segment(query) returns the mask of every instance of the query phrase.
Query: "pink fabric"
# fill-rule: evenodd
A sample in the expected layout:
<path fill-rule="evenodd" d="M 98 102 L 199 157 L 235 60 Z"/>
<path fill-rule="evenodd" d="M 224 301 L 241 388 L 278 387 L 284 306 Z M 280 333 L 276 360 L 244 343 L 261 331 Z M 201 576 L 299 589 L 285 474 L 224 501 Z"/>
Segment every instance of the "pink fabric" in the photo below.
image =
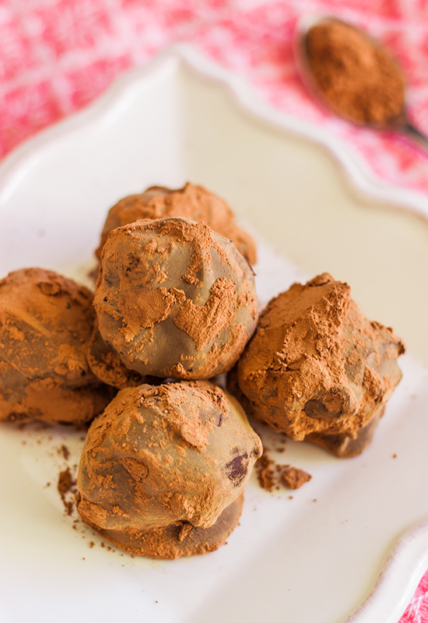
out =
<path fill-rule="evenodd" d="M 428 39 L 425 34 L 428 23 L 428 0 L 289 0 L 285 2 L 253 0 L 91 0 L 0 0 L 0 158 L 30 135 L 91 101 L 119 74 L 128 67 L 145 61 L 166 44 L 181 40 L 189 41 L 223 65 L 239 73 L 257 85 L 267 100 L 284 111 L 324 125 L 350 142 L 380 176 L 396 184 L 428 193 L 428 158 L 398 137 L 355 128 L 319 110 L 302 87 L 292 56 L 291 41 L 294 24 L 301 12 L 330 12 L 365 27 L 388 44 L 406 69 L 409 85 L 409 105 L 413 119 L 428 133 Z"/>
<path fill-rule="evenodd" d="M 428 0 L 250 0 L 186 0 L 0 0 L 0 157 L 4 156 L 23 140 L 93 100 L 127 67 L 143 63 L 166 44 L 186 40 L 226 67 L 240 74 L 257 86 L 267 100 L 283 111 L 325 126 L 351 143 L 381 177 L 397 185 L 428 193 L 428 156 L 419 152 L 398 137 L 355 128 L 319 110 L 304 90 L 297 74 L 292 53 L 291 39 L 296 20 L 303 11 L 332 13 L 365 28 L 388 44 L 404 67 L 408 78 L 408 100 L 412 118 L 428 134 Z M 428 576 L 427 572 L 400 623 L 428 623 Z"/>

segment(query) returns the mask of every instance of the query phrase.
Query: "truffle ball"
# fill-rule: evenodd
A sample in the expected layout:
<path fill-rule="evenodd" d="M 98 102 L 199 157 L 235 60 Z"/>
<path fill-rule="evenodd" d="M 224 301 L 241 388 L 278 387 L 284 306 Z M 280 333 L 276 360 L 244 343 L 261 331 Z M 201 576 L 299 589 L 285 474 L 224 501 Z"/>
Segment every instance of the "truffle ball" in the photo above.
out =
<path fill-rule="evenodd" d="M 231 240 L 251 265 L 257 261 L 255 244 L 251 236 L 239 228 L 236 224 L 233 212 L 225 201 L 201 186 L 188 183 L 184 187 L 175 190 L 160 186 L 152 186 L 142 193 L 128 196 L 122 199 L 110 209 L 102 231 L 100 244 L 96 252 L 97 258 L 101 258 L 102 249 L 110 232 L 115 228 L 126 225 L 141 219 L 154 219 L 170 217 L 183 217 L 199 222 L 204 222 L 220 235 Z"/>
<path fill-rule="evenodd" d="M 359 430 L 367 426 L 390 397 L 401 378 L 401 372 L 397 364 L 397 357 L 404 352 L 404 345 L 391 329 L 367 319 L 351 298 L 349 285 L 334 280 L 329 274 L 323 274 L 303 285 L 295 283 L 290 289 L 271 300 L 262 314 L 255 334 L 237 365 L 235 380 L 250 411 L 266 422 L 276 431 L 285 433 L 295 440 L 311 439 L 329 445 L 328 435 L 341 435 L 356 440 Z"/>
<path fill-rule="evenodd" d="M 248 263 L 231 242 L 212 231 L 207 225 L 181 218 L 170 218 L 153 221 L 139 221 L 112 231 L 105 245 L 94 301 L 101 336 L 119 357 L 126 367 L 143 375 L 189 379 L 209 378 L 229 370 L 238 359 L 255 328 L 258 314 L 253 271 Z"/>
<path fill-rule="evenodd" d="M 255 461 L 263 453 L 260 440 L 249 424 L 238 402 L 218 387 L 206 381 L 167 383 L 155 387 L 148 385 L 121 390 L 103 413 L 91 424 L 79 464 L 78 485 L 81 497 L 77 508 L 84 521 L 108 540 L 129 552 L 156 558 L 173 558 L 212 551 L 220 546 L 237 524 L 242 504 L 242 494 Z"/>
<path fill-rule="evenodd" d="M 54 272 L 37 268 L 16 270 L 0 281 L 0 419 L 9 421 L 35 419 L 51 422 L 72 423 L 79 424 L 90 420 L 104 409 L 113 395 L 111 389 L 101 384 L 89 368 L 86 357 L 87 344 L 91 334 L 95 313 L 93 309 L 91 291 Z"/>

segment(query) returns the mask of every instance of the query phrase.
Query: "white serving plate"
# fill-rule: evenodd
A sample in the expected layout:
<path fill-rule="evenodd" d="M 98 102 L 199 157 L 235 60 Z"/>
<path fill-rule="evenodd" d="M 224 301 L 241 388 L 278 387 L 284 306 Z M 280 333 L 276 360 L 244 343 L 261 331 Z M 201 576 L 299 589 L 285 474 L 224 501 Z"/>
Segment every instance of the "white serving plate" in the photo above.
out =
<path fill-rule="evenodd" d="M 262 303 L 294 281 L 326 270 L 351 284 L 355 299 L 369 316 L 393 327 L 410 348 L 402 360 L 403 380 L 389 404 L 372 446 L 359 458 L 338 461 L 317 447 L 287 441 L 286 454 L 274 455 L 279 461 L 307 469 L 314 478 L 290 499 L 288 490 L 267 493 L 250 481 L 240 525 L 220 550 L 205 556 L 169 562 L 135 558 L 101 547 L 101 540 L 87 528 L 72 529 L 73 518 L 66 517 L 55 486 L 59 469 L 66 465 L 56 451 L 64 441 L 71 450 L 70 464 L 78 461 L 83 435 L 64 428 L 23 430 L 4 425 L 0 430 L 0 617 L 1 623 L 103 621 L 190 623 L 225 621 L 315 623 L 392 623 L 400 618 L 428 564 L 427 410 L 428 398 L 428 226 L 410 212 L 428 216 L 427 200 L 416 193 L 393 188 L 375 179 L 348 147 L 318 128 L 285 116 L 260 101 L 250 87 L 185 46 L 178 46 L 164 53 L 146 67 L 128 72 L 91 107 L 46 131 L 17 149 L 0 167 L 0 278 L 15 268 L 38 265 L 84 279 L 107 209 L 119 198 L 155 183 L 178 187 L 188 179 L 203 184 L 226 198 L 239 216 L 261 238 L 257 281 Z"/>

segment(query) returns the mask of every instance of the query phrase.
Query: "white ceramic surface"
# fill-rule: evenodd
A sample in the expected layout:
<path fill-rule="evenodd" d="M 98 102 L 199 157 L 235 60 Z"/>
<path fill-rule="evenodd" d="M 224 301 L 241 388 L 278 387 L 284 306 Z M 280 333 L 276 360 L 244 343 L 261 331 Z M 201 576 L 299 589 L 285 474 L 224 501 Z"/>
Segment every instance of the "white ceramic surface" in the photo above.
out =
<path fill-rule="evenodd" d="M 126 74 L 93 106 L 45 132 L 16 150 L 0 167 L 0 277 L 21 266 L 40 265 L 83 279 L 108 207 L 120 197 L 156 183 L 177 187 L 188 179 L 204 184 L 226 198 L 240 217 L 261 237 L 257 282 L 262 303 L 297 279 L 326 270 L 351 284 L 355 299 L 369 316 L 394 327 L 408 344 L 410 353 L 402 359 L 404 378 L 389 405 L 371 447 L 361 457 L 341 462 L 317 448 L 288 441 L 285 453 L 275 458 L 308 470 L 314 479 L 290 498 L 286 490 L 268 494 L 253 481 L 248 485 L 242 522 L 223 548 L 210 555 L 171 562 L 141 560 L 101 547 L 101 540 L 85 528 L 72 529 L 73 519 L 65 516 L 55 485 L 63 461 L 56 450 L 65 441 L 76 464 L 82 444 L 81 434 L 60 428 L 43 430 L 2 427 L 0 434 L 0 622 L 13 623 L 34 620 L 49 622 L 104 621 L 196 622 L 247 621 L 339 623 L 351 615 L 353 623 L 391 623 L 399 619 L 428 563 L 428 455 L 425 448 L 428 437 L 428 328 L 428 226 L 409 211 L 428 216 L 425 197 L 389 187 L 373 178 L 350 149 L 320 129 L 286 117 L 262 103 L 248 86 L 187 48 L 180 47 L 166 52 L 148 66 Z M 385 209 L 407 207 L 410 211 Z"/>

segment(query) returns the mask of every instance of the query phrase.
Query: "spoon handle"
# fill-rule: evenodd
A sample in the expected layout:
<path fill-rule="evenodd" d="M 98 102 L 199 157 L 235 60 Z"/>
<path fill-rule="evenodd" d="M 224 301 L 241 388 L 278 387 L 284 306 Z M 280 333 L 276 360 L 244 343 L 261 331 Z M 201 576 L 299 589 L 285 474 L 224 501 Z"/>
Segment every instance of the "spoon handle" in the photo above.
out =
<path fill-rule="evenodd" d="M 410 121 L 406 120 L 404 124 L 398 129 L 404 134 L 419 146 L 419 147 L 428 152 L 428 137 L 420 131 L 417 127 L 413 125 Z"/>

